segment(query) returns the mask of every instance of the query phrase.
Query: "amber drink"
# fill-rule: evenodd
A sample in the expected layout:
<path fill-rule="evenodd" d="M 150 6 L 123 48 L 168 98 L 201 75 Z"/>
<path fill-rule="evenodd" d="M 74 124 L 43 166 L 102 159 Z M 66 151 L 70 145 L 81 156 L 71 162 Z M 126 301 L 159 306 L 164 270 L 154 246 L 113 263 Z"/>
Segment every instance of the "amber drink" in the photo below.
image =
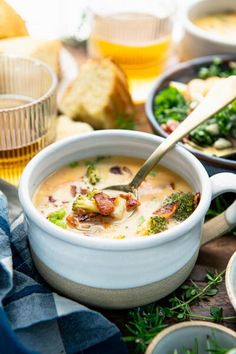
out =
<path fill-rule="evenodd" d="M 55 74 L 44 64 L 36 60 L 2 55 L 0 58 L 0 177 L 13 184 L 17 185 L 23 169 L 27 163 L 36 153 L 55 140 L 56 102 L 56 88 L 57 80 Z"/>
<path fill-rule="evenodd" d="M 110 57 L 115 61 L 123 68 L 127 75 L 133 99 L 137 102 L 144 102 L 154 81 L 165 68 L 167 63 L 171 48 L 172 19 L 170 15 L 173 9 L 172 7 L 165 9 L 169 1 L 163 2 L 163 7 L 159 9 L 158 5 L 161 1 L 156 1 L 145 2 L 150 5 L 137 12 L 135 10 L 137 4 L 133 3 L 133 11 L 122 12 L 122 8 L 116 8 L 117 12 L 110 13 L 102 12 L 100 14 L 94 13 L 91 33 L 88 46 L 90 56 L 95 58 Z M 132 8 L 132 0 L 131 2 L 130 11 Z M 154 8 L 151 7 L 154 2 Z"/>

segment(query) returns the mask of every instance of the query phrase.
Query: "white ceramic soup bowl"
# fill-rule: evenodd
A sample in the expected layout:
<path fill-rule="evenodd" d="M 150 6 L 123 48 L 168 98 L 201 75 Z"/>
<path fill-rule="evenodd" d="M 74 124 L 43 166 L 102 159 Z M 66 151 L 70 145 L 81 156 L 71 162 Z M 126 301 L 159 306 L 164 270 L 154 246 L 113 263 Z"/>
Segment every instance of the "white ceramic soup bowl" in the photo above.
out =
<path fill-rule="evenodd" d="M 236 53 L 236 41 L 232 41 L 223 37 L 211 33 L 201 28 L 193 23 L 193 20 L 200 17 L 216 13 L 220 13 L 228 11 L 236 12 L 236 4 L 235 0 L 203 0 L 197 1 L 195 0 L 187 2 L 182 8 L 182 21 L 184 32 L 178 49 L 181 60 L 186 60 L 201 56 L 216 54 L 222 54 L 227 53 L 231 54 Z"/>
<path fill-rule="evenodd" d="M 164 139 L 147 133 L 118 130 L 104 130 L 66 139 L 51 145 L 42 151 L 32 159 L 23 172 L 19 188 L 19 197 L 23 208 L 28 229 L 29 240 L 35 264 L 41 274 L 49 284 L 62 293 L 72 298 L 91 305 L 109 308 L 128 308 L 149 303 L 164 297 L 178 287 L 189 275 L 197 258 L 201 242 L 206 242 L 220 234 L 236 223 L 235 204 L 228 209 L 224 215 L 215 219 L 205 230 L 204 240 L 202 237 L 202 229 L 204 218 L 213 197 L 227 191 L 236 191 L 236 176 L 229 173 L 224 173 L 216 175 L 210 179 L 200 162 L 190 153 L 181 147 L 176 147 L 166 155 L 161 164 L 174 171 L 190 183 L 194 191 L 200 191 L 201 199 L 197 208 L 189 218 L 174 228 L 153 236 L 119 240 L 100 239 L 85 236 L 57 227 L 42 216 L 32 203 L 32 198 L 39 184 L 49 175 L 61 167 L 73 161 L 101 155 L 119 155 L 135 157 L 146 159 Z"/>

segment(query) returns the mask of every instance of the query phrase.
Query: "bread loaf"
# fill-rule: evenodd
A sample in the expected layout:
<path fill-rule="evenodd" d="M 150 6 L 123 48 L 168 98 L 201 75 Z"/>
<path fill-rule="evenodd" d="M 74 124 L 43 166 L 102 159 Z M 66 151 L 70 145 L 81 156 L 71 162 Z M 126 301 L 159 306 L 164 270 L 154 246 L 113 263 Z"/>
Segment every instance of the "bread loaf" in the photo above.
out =
<path fill-rule="evenodd" d="M 74 121 L 70 118 L 64 115 L 62 115 L 57 118 L 57 140 L 59 140 L 72 136 L 90 132 L 94 130 L 93 129 L 89 124 L 82 122 L 76 122 Z"/>
<path fill-rule="evenodd" d="M 3 53 L 13 55 L 28 57 L 36 58 L 44 62 L 50 66 L 55 72 L 60 77 L 60 56 L 61 42 L 57 40 L 45 40 L 35 39 L 31 37 L 17 37 L 19 38 L 4 39 L 0 41 L 0 53 Z"/>
<path fill-rule="evenodd" d="M 123 71 L 109 59 L 103 59 L 99 60 L 90 60 L 82 66 L 78 76 L 70 85 L 66 90 L 64 95 L 59 103 L 59 107 L 61 111 L 75 120 L 81 120 L 91 124 L 94 128 L 99 129 L 113 128 L 117 127 L 117 119 L 121 114 L 123 118 L 130 118 L 134 113 L 134 105 L 128 90 L 128 86 L 126 77 Z"/>
<path fill-rule="evenodd" d="M 26 29 L 25 23 L 21 17 L 16 12 L 12 7 L 3 0 L 0 0 L 0 39 L 4 38 L 8 38 L 22 36 L 27 36 L 28 34 L 27 27 Z"/>

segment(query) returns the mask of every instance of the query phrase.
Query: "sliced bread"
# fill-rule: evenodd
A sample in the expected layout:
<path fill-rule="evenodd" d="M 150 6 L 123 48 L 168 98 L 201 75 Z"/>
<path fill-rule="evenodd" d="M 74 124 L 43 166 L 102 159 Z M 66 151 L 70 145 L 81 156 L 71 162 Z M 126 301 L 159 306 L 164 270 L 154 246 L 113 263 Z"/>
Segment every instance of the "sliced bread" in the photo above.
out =
<path fill-rule="evenodd" d="M 94 128 L 99 129 L 113 128 L 117 127 L 117 120 L 120 115 L 122 115 L 123 119 L 131 117 L 134 113 L 134 105 L 128 90 L 128 86 L 125 74 L 118 66 L 109 59 L 102 59 L 100 60 L 90 60 L 81 68 L 78 76 L 70 85 L 66 90 L 64 95 L 59 103 L 59 107 L 61 111 L 75 120 L 81 120 L 91 124 Z"/>

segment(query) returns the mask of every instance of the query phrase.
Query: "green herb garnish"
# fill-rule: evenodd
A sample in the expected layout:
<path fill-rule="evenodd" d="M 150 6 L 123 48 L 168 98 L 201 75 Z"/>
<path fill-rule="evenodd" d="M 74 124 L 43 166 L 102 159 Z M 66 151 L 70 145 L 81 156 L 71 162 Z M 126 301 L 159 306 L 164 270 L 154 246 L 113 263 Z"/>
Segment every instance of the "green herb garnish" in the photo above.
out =
<path fill-rule="evenodd" d="M 218 138 L 223 137 L 227 138 L 230 137 L 236 138 L 236 101 L 233 102 L 212 117 L 207 122 L 202 124 L 194 130 L 190 132 L 189 136 L 190 140 L 201 146 L 208 146 L 212 145 Z M 217 133 L 209 131 L 209 127 L 213 125 L 217 125 L 218 129 Z"/>
<path fill-rule="evenodd" d="M 66 214 L 66 210 L 63 208 L 60 209 L 55 211 L 48 215 L 48 217 L 47 217 L 49 221 L 58 226 L 65 229 L 67 228 L 67 226 L 65 222 L 63 220 Z"/>
<path fill-rule="evenodd" d="M 200 146 L 211 146 L 220 138 L 236 138 L 236 101 L 234 101 L 212 117 L 206 122 L 202 124 L 191 132 L 188 137 L 189 140 Z M 179 122 L 183 121 L 190 112 L 190 102 L 187 101 L 182 93 L 175 87 L 170 86 L 158 92 L 154 99 L 153 110 L 156 119 L 161 125 L 167 124 L 171 119 Z M 227 77 L 230 75 L 236 75 L 236 62 L 230 62 L 227 66 L 223 65 L 220 58 L 215 58 L 210 66 L 200 68 L 198 75 L 201 79 L 206 79 L 214 76 L 223 77 Z"/>
<path fill-rule="evenodd" d="M 105 159 L 109 158 L 111 156 L 98 156 L 97 158 L 96 156 L 95 163 L 99 163 L 99 162 L 104 160 Z"/>
<path fill-rule="evenodd" d="M 219 77 L 227 77 L 231 75 L 236 75 L 236 67 L 235 62 L 230 62 L 227 66 L 223 65 L 221 58 L 217 57 L 215 57 L 210 65 L 206 67 L 201 67 L 198 72 L 198 77 L 202 79 L 206 79 L 212 77 L 218 76 Z"/>
<path fill-rule="evenodd" d="M 86 175 L 88 178 L 90 184 L 95 185 L 96 183 L 100 181 L 100 177 L 96 168 L 94 162 L 90 161 L 86 161 L 85 163 L 87 167 L 86 174 Z"/>
<path fill-rule="evenodd" d="M 182 192 L 176 192 L 169 195 L 171 196 L 166 197 L 163 203 L 163 206 L 170 204 L 172 204 L 178 202 L 178 207 L 173 217 L 174 218 L 178 221 L 183 221 L 189 217 L 193 212 L 195 210 L 194 195 L 194 194 L 190 192 L 186 193 Z"/>
<path fill-rule="evenodd" d="M 126 116 L 120 113 L 121 114 L 118 114 L 115 122 L 117 127 L 117 128 L 127 130 L 134 130 L 136 128 L 136 124 L 135 119 L 133 115 L 129 116 Z"/>
<path fill-rule="evenodd" d="M 168 226 L 168 222 L 164 217 L 158 216 L 154 216 L 150 218 L 147 224 L 147 234 L 154 234 L 162 232 L 166 230 L 167 230 Z"/>
<path fill-rule="evenodd" d="M 79 166 L 79 162 L 78 161 L 74 161 L 70 163 L 69 166 L 70 168 L 74 168 Z"/>
<path fill-rule="evenodd" d="M 144 216 L 141 215 L 138 220 L 138 226 L 142 225 L 143 224 L 145 220 Z"/>
<path fill-rule="evenodd" d="M 236 321 L 236 316 L 228 317 L 224 317 L 222 312 L 222 317 L 216 318 L 216 311 L 221 312 L 221 310 L 214 309 L 213 311 L 211 306 L 209 312 L 209 316 L 193 313 L 191 309 L 191 306 L 197 303 L 201 300 L 204 301 L 217 294 L 219 285 L 223 280 L 224 271 L 220 273 L 212 273 L 208 272 L 206 276 L 207 284 L 203 287 L 199 286 L 191 280 L 184 284 L 178 291 L 178 296 L 174 293 L 166 298 L 167 306 L 161 306 L 160 303 L 156 303 L 138 308 L 129 312 L 130 320 L 126 327 L 130 334 L 124 338 L 125 342 L 135 342 L 136 352 L 139 353 L 144 353 L 147 346 L 151 342 L 155 335 L 161 331 L 170 324 L 170 320 L 180 321 L 192 319 L 197 319 L 215 321 L 217 320 L 222 321 Z"/>
<path fill-rule="evenodd" d="M 169 86 L 156 95 L 154 99 L 154 114 L 156 118 L 160 124 L 165 124 L 169 119 L 175 120 L 180 122 L 184 120 L 190 111 L 189 105 L 182 94 L 174 87 Z"/>
<path fill-rule="evenodd" d="M 157 174 L 157 172 L 153 170 L 151 171 L 150 171 L 148 175 L 152 177 L 155 177 Z"/>

